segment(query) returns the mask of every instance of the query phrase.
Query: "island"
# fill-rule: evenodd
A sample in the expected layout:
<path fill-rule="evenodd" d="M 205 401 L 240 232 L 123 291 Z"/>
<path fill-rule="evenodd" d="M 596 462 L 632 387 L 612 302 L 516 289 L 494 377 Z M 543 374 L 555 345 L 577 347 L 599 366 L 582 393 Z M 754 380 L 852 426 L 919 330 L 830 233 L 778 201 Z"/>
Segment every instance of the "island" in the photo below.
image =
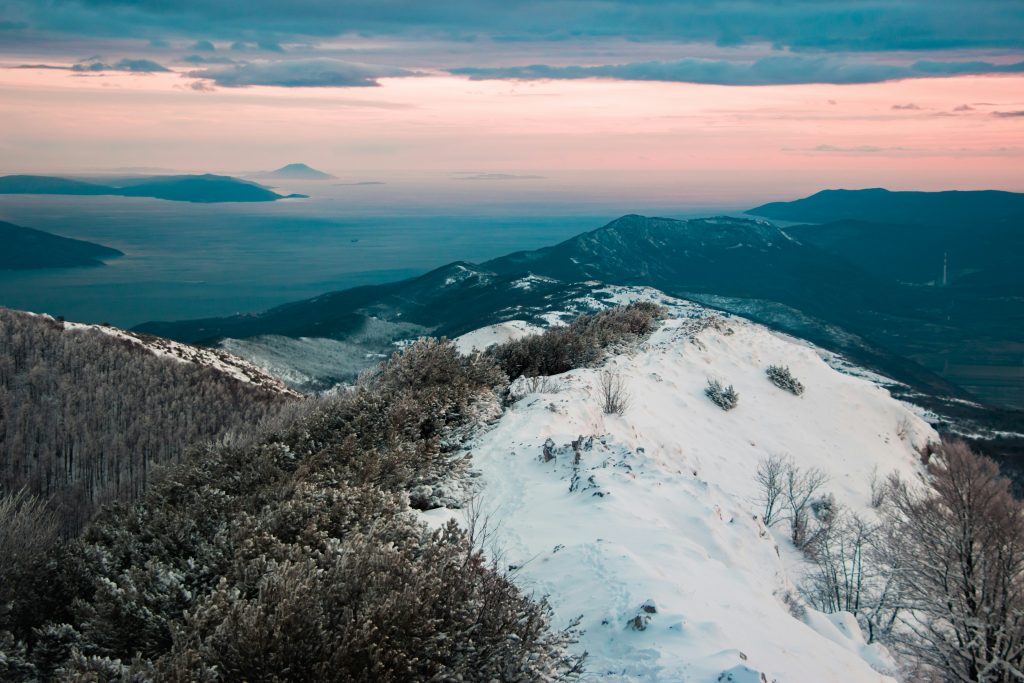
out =
<path fill-rule="evenodd" d="M 303 198 L 307 196 L 298 194 L 282 195 L 257 183 L 229 176 L 204 174 L 190 175 L 147 176 L 109 179 L 102 183 L 79 179 L 48 176 L 26 175 L 12 175 L 0 177 L 0 194 L 35 194 L 56 195 L 144 197 L 175 201 L 199 203 L 242 202 L 264 202 L 290 198 Z"/>
<path fill-rule="evenodd" d="M 121 256 L 123 252 L 113 248 L 86 241 L 68 238 L 39 230 L 0 221 L 0 244 L 4 245 L 0 252 L 0 270 L 24 270 L 46 268 L 85 266 L 102 266 L 104 260 Z"/>

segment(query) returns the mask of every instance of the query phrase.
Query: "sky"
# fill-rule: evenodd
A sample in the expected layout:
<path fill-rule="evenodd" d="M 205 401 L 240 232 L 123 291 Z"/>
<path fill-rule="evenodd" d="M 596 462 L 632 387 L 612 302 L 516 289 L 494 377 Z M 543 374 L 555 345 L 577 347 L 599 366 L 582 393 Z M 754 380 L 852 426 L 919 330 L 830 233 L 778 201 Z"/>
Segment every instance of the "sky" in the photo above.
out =
<path fill-rule="evenodd" d="M 409 0 L 44 0 L 0 0 L 0 172 L 49 173 L 145 168 L 244 173 L 301 161 L 356 182 L 407 174 L 481 180 L 479 184 L 563 189 L 658 186 L 667 194 L 685 188 L 716 199 L 790 197 L 829 187 L 1024 190 L 1024 2 L 1015 0 L 454 0 L 429 3 Z"/>

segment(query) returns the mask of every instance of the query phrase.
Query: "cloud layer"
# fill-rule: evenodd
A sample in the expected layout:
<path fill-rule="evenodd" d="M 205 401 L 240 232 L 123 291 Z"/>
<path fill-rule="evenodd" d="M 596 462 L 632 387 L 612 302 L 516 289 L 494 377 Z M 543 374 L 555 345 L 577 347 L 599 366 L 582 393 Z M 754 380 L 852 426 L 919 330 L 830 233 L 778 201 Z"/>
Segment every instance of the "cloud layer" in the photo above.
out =
<path fill-rule="evenodd" d="M 687 59 L 671 62 L 650 62 L 597 66 L 558 66 L 540 65 L 482 68 L 469 67 L 450 69 L 451 73 L 467 76 L 475 80 L 495 79 L 544 80 L 599 78 L 624 80 L 682 82 L 727 85 L 770 85 L 819 83 L 842 84 L 870 83 L 918 77 L 931 77 L 994 73 L 1024 73 L 1024 61 L 1007 64 L 973 61 L 968 63 L 956 62 L 919 61 L 909 65 L 886 64 L 821 57 L 780 56 L 764 58 L 750 62 L 695 59 Z M 913 108 L 898 105 L 893 108 Z"/>
<path fill-rule="evenodd" d="M 861 0 L 775 0 L 769 3 L 746 0 L 558 0 L 447 0 L 433 3 L 398 0 L 181 0 L 172 4 L 162 0 L 6 0 L 4 25 L 27 25 L 35 29 L 95 35 L 147 37 L 188 36 L 197 40 L 250 38 L 259 40 L 351 34 L 401 36 L 427 35 L 462 40 L 490 37 L 509 40 L 567 40 L 618 36 L 634 40 L 663 40 L 734 45 L 768 43 L 800 50 L 928 50 L 972 47 L 1020 49 L 1024 32 L 1024 15 L 1017 0 L 906 0 L 868 3 Z"/>
<path fill-rule="evenodd" d="M 271 86 L 290 87 L 370 87 L 379 85 L 378 78 L 413 76 L 413 72 L 401 68 L 355 63 L 332 59 L 321 58 L 317 59 L 301 59 L 282 61 L 265 61 L 212 66 L 187 74 L 193 78 L 209 80 L 222 87 Z"/>

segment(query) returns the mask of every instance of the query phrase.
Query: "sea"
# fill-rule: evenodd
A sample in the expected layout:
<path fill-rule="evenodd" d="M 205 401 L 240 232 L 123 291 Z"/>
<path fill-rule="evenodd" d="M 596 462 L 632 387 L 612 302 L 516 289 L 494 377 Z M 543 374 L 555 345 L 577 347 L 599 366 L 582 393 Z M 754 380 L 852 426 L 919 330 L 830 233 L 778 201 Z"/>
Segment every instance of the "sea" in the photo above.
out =
<path fill-rule="evenodd" d="M 99 267 L 0 271 L 0 305 L 83 321 L 130 327 L 146 321 L 191 319 L 253 312 L 332 291 L 410 277 L 457 260 L 479 262 L 516 251 L 547 246 L 601 226 L 623 214 L 648 212 L 677 217 L 708 215 L 726 211 L 667 202 L 639 207 L 627 201 L 567 201 L 539 192 L 503 192 L 486 187 L 486 182 L 449 181 L 442 186 L 384 181 L 350 183 L 320 182 L 291 183 L 277 188 L 280 193 L 303 192 L 311 197 L 256 203 L 197 204 L 144 198 L 55 196 L 0 196 L 0 220 L 113 247 L 126 254 Z"/>

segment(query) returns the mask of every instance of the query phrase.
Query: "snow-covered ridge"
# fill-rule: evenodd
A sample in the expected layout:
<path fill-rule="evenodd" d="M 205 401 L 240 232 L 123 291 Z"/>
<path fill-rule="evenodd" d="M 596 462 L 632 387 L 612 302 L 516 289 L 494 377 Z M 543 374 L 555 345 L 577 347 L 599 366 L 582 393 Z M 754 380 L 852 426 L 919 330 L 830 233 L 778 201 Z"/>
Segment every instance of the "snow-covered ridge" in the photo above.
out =
<path fill-rule="evenodd" d="M 519 585 L 551 599 L 557 628 L 582 614 L 580 651 L 588 651 L 587 671 L 594 680 L 786 682 L 889 681 L 896 664 L 880 645 L 866 645 L 852 614 L 825 615 L 810 609 L 798 619 L 788 605 L 807 566 L 781 527 L 766 529 L 758 518 L 756 466 L 765 456 L 788 456 L 799 468 L 819 467 L 829 475 L 828 489 L 838 503 L 870 517 L 870 478 L 896 472 L 911 481 L 922 474 L 917 448 L 938 437 L 930 426 L 876 383 L 833 369 L 820 350 L 739 318 L 724 316 L 651 290 L 609 288 L 611 305 L 641 298 L 669 304 L 673 317 L 634 352 L 612 356 L 601 369 L 580 369 L 540 382 L 517 381 L 512 393 L 521 397 L 492 427 L 466 446 L 480 475 L 479 505 L 494 527 L 493 543 L 503 565 L 515 568 Z M 631 400 L 623 416 L 603 414 L 599 378 L 605 369 L 624 379 Z M 459 338 L 462 349 L 535 332 L 526 325 L 505 323 Z M 736 386 L 739 406 L 725 413 L 703 395 L 709 377 Z M 785 364 L 807 389 L 799 398 L 779 389 L 765 377 L 766 367 Z M 438 510 L 427 514 L 434 521 L 459 512 Z"/>
<path fill-rule="evenodd" d="M 162 338 L 136 333 L 111 326 L 70 322 L 63 322 L 64 329 L 71 331 L 94 331 L 141 346 L 155 355 L 173 359 L 180 362 L 206 366 L 241 381 L 283 394 L 298 397 L 302 395 L 288 387 L 280 380 L 248 361 L 219 349 L 192 346 Z"/>

